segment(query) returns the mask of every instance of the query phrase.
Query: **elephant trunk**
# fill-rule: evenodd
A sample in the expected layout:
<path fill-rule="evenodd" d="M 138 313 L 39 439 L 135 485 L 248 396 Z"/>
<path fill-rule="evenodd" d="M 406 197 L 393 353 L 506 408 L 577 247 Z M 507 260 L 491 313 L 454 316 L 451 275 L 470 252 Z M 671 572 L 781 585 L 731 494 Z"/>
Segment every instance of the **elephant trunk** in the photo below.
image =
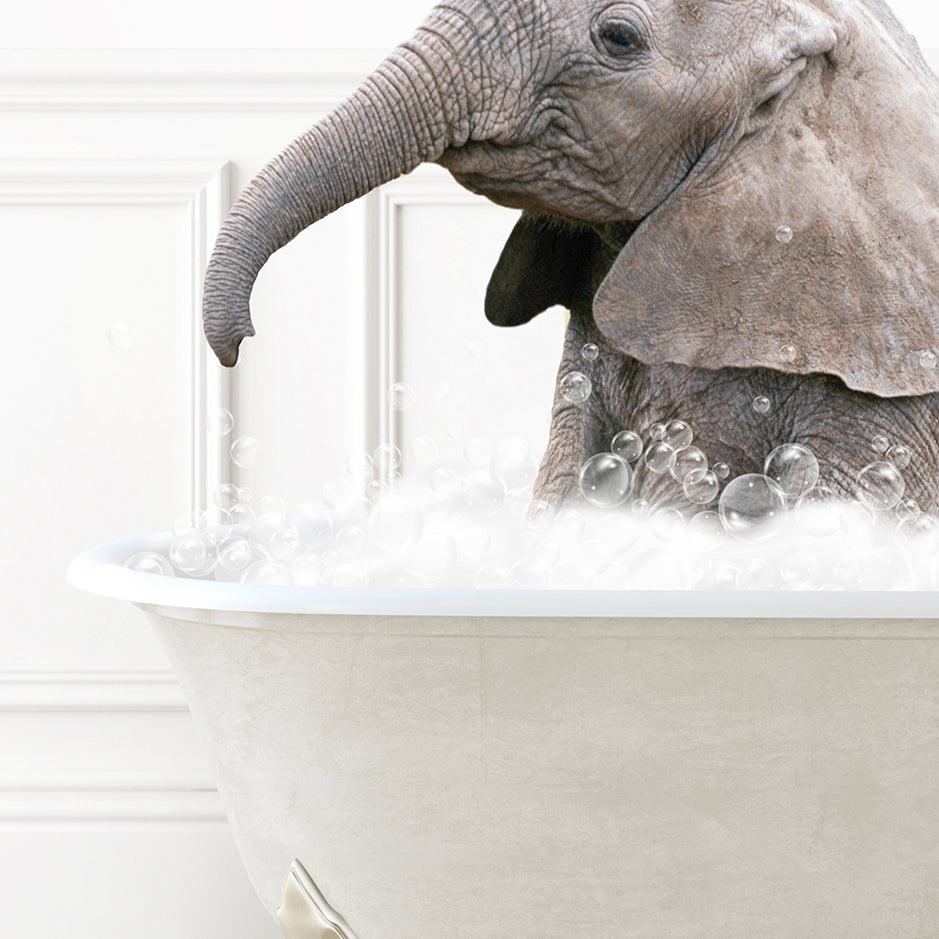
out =
<path fill-rule="evenodd" d="M 473 123 L 478 111 L 459 70 L 473 38 L 459 39 L 459 26 L 429 20 L 408 43 L 395 50 L 347 101 L 296 140 L 264 168 L 239 197 L 222 226 L 204 279 L 203 318 L 206 338 L 223 365 L 234 366 L 242 338 L 254 334 L 249 311 L 249 299 L 255 279 L 268 258 L 313 223 L 378 186 L 414 169 L 419 163 L 436 160 L 449 147 L 463 145 L 473 134 Z"/>

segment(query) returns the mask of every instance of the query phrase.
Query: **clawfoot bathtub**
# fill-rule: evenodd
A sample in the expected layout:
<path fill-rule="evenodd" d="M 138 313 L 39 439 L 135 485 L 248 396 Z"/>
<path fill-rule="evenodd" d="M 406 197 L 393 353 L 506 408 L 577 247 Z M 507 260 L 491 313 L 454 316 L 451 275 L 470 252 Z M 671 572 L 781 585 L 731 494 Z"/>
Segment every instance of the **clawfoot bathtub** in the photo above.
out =
<path fill-rule="evenodd" d="M 168 536 L 149 536 L 94 549 L 74 561 L 68 576 L 77 587 L 134 602 L 149 616 L 179 674 L 198 728 L 214 750 L 219 789 L 246 868 L 264 906 L 279 917 L 288 939 L 646 939 L 787 937 L 922 937 L 939 935 L 939 605 L 933 593 L 414 591 L 252 587 L 136 573 L 120 566 L 133 552 L 165 548 Z"/>

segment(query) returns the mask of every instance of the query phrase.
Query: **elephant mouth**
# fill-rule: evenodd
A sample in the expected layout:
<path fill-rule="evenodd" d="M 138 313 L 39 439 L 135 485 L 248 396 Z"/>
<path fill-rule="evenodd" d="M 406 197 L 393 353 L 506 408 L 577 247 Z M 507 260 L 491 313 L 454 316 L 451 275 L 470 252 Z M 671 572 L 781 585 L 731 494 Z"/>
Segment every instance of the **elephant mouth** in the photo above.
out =
<path fill-rule="evenodd" d="M 591 225 L 619 223 L 627 216 L 622 207 L 605 197 L 604 193 L 566 182 L 558 161 L 528 145 L 506 147 L 480 142 L 447 149 L 435 162 L 447 169 L 461 186 L 499 205 L 561 220 L 569 223 Z"/>

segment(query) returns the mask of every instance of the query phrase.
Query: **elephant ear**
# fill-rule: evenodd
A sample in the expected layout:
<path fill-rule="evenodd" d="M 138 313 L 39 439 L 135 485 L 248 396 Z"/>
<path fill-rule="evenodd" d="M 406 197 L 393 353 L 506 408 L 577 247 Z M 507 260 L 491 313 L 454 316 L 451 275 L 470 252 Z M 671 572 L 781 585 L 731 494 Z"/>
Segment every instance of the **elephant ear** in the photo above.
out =
<path fill-rule="evenodd" d="M 555 305 L 570 307 L 583 288 L 588 264 L 597 240 L 590 230 L 573 228 L 561 222 L 523 213 L 510 235 L 492 275 L 486 292 L 485 311 L 488 321 L 499 326 L 515 326 L 528 322 L 539 313 Z"/>
<path fill-rule="evenodd" d="M 790 373 L 838 375 L 850 388 L 887 397 L 939 391 L 939 374 L 929 350 L 939 351 L 939 116 L 936 81 L 914 43 L 881 4 L 856 1 L 838 23 L 813 10 L 801 18 L 802 29 L 779 39 L 777 81 L 768 72 L 750 101 L 748 130 L 729 153 L 695 169 L 667 199 L 645 219 L 621 251 L 594 298 L 594 315 L 599 329 L 624 352 L 648 364 L 670 362 L 707 368 L 764 366 Z M 800 57 L 805 67 L 782 92 L 786 64 L 797 70 Z"/>

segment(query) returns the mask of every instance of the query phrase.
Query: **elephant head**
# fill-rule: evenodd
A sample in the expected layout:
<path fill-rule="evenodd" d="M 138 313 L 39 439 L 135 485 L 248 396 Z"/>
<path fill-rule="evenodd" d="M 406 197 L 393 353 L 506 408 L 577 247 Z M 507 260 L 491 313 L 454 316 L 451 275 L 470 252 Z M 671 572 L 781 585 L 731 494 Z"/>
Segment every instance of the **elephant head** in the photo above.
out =
<path fill-rule="evenodd" d="M 939 388 L 937 371 L 920 367 L 918 354 L 939 346 L 939 124 L 937 83 L 914 43 L 879 0 L 447 0 L 337 109 L 275 157 L 239 197 L 219 235 L 205 280 L 204 317 L 206 337 L 224 365 L 234 365 L 242 338 L 253 334 L 248 305 L 254 279 L 269 256 L 311 223 L 425 161 L 439 162 L 466 188 L 524 212 L 503 253 L 486 296 L 489 320 L 506 326 L 519 323 L 584 289 L 582 271 L 594 240 L 614 253 L 591 300 L 594 323 L 614 348 L 644 364 L 671 362 L 696 367 L 764 367 L 801 375 L 820 373 L 840 379 L 851 389 L 883 397 L 927 394 Z"/>

